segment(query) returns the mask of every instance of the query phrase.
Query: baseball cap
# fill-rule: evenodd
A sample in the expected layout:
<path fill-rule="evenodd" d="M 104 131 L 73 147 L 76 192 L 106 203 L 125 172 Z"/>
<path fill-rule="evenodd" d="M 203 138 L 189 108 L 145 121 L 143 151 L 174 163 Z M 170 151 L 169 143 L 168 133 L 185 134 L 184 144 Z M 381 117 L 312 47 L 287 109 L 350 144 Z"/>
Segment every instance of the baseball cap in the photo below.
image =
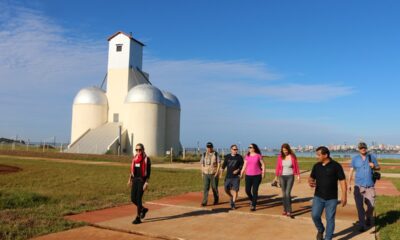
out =
<path fill-rule="evenodd" d="M 213 148 L 213 144 L 210 142 L 209 141 L 206 145 L 207 148 Z"/>
<path fill-rule="evenodd" d="M 362 149 L 363 148 L 367 149 L 367 144 L 364 142 L 360 142 L 358 145 L 358 149 Z"/>

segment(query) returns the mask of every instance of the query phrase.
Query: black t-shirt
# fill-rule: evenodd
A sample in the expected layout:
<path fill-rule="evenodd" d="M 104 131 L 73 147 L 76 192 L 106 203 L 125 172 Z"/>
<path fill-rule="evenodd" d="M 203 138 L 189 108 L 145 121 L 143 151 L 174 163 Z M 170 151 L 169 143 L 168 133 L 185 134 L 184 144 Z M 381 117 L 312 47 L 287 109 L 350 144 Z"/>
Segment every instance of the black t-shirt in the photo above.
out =
<path fill-rule="evenodd" d="M 222 165 L 222 169 L 226 169 L 224 168 L 227 167 L 227 173 L 226 178 L 238 178 L 240 174 L 240 172 L 242 168 L 244 163 L 243 159 L 241 155 L 237 154 L 234 156 L 233 156 L 230 154 L 226 155 L 225 154 L 224 160 Z M 237 174 L 233 174 L 233 171 L 237 170 L 238 168 L 239 170 Z"/>
<path fill-rule="evenodd" d="M 137 166 L 135 163 L 134 170 L 134 178 L 138 179 L 142 179 L 144 181 L 148 181 L 146 180 L 150 178 L 151 170 L 151 165 L 150 158 L 148 158 L 147 161 L 147 168 L 146 170 L 147 174 L 144 178 L 142 175 L 142 171 L 139 163 Z"/>
<path fill-rule="evenodd" d="M 342 166 L 337 162 L 331 159 L 325 166 L 320 162 L 315 164 L 312 169 L 310 177 L 316 180 L 315 196 L 317 196 L 325 200 L 336 199 L 338 198 L 338 180 L 345 180 L 345 175 Z"/>

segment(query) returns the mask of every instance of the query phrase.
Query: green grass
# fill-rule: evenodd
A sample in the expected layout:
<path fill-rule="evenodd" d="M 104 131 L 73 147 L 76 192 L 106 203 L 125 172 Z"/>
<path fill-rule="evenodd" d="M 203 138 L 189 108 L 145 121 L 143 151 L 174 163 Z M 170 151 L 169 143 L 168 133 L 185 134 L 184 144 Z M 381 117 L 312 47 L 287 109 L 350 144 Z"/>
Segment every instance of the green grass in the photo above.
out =
<path fill-rule="evenodd" d="M 400 159 L 382 159 L 378 158 L 378 162 L 381 163 L 395 163 L 400 164 Z"/>
<path fill-rule="evenodd" d="M 16 173 L 0 175 L 0 239 L 26 239 L 31 237 L 73 228 L 84 224 L 65 220 L 63 216 L 90 210 L 106 208 L 129 203 L 129 189 L 126 184 L 130 172 L 126 167 L 112 166 L 103 166 L 83 165 L 51 162 L 38 160 L 32 161 L 17 159 L 10 159 L 0 158 L 0 163 L 19 167 L 24 170 Z M 149 190 L 144 197 L 146 201 L 163 197 L 169 195 L 175 195 L 191 191 L 201 191 L 202 183 L 198 171 L 185 170 L 153 169 Z"/>
<path fill-rule="evenodd" d="M 395 168 L 397 169 L 383 169 L 379 172 L 386 173 L 400 173 L 400 168 Z"/>
<path fill-rule="evenodd" d="M 379 238 L 383 240 L 393 240 L 398 239 L 398 236 L 400 236 L 400 201 L 399 197 L 381 196 L 377 196 L 376 201 L 376 227 L 379 234 Z M 386 178 L 392 181 L 399 191 L 400 189 L 400 179 L 396 178 Z"/>
<path fill-rule="evenodd" d="M 36 151 L 14 150 L 0 150 L 0 155 L 7 156 L 24 157 L 45 158 L 56 159 L 79 160 L 92 161 L 111 162 L 130 163 L 133 156 L 123 155 L 119 156 L 115 155 L 109 155 L 105 154 L 101 155 L 91 154 L 78 154 L 72 153 L 56 152 L 44 152 Z M 166 163 L 171 160 L 167 157 L 151 157 L 152 163 Z"/>

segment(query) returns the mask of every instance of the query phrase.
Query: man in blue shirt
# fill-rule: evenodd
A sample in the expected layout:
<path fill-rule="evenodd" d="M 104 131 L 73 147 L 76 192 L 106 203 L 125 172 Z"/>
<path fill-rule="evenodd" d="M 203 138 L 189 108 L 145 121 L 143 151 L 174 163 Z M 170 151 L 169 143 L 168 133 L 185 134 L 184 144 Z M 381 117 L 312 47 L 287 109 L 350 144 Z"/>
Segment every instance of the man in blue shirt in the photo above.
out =
<path fill-rule="evenodd" d="M 378 170 L 380 169 L 379 165 L 375 156 L 368 154 L 367 149 L 367 144 L 363 142 L 358 143 L 359 154 L 352 159 L 350 167 L 349 180 L 349 192 L 351 192 L 351 183 L 354 171 L 356 172 L 355 177 L 354 196 L 358 214 L 359 222 L 359 231 L 361 232 L 365 231 L 366 227 L 370 226 L 375 203 L 375 191 L 373 178 L 372 174 L 372 170 Z M 367 210 L 364 209 L 364 201 L 367 206 Z"/>

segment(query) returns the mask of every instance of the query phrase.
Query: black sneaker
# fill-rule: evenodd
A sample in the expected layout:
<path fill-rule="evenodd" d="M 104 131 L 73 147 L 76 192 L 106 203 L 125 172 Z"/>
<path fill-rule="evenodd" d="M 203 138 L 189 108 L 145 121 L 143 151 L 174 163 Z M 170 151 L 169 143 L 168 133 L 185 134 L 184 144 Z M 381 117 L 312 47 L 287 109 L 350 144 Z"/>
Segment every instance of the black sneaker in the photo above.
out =
<path fill-rule="evenodd" d="M 131 223 L 134 224 L 140 224 L 141 222 L 140 217 L 136 217 L 136 219 Z"/>
<path fill-rule="evenodd" d="M 147 208 L 143 208 L 140 214 L 140 218 L 143 219 L 145 218 L 146 214 L 148 211 L 148 209 Z"/>
<path fill-rule="evenodd" d="M 235 204 L 233 200 L 232 201 L 231 199 L 230 204 L 232 210 L 236 209 L 236 208 Z"/>
<path fill-rule="evenodd" d="M 250 209 L 250 211 L 256 211 L 256 207 L 255 206 L 251 206 Z"/>
<path fill-rule="evenodd" d="M 208 204 L 206 203 L 201 203 L 201 206 L 204 207 Z"/>
<path fill-rule="evenodd" d="M 213 205 L 217 205 L 219 202 L 219 200 L 215 200 L 213 203 Z"/>
<path fill-rule="evenodd" d="M 323 233 L 325 232 L 318 232 L 316 236 L 316 240 L 323 240 Z"/>

